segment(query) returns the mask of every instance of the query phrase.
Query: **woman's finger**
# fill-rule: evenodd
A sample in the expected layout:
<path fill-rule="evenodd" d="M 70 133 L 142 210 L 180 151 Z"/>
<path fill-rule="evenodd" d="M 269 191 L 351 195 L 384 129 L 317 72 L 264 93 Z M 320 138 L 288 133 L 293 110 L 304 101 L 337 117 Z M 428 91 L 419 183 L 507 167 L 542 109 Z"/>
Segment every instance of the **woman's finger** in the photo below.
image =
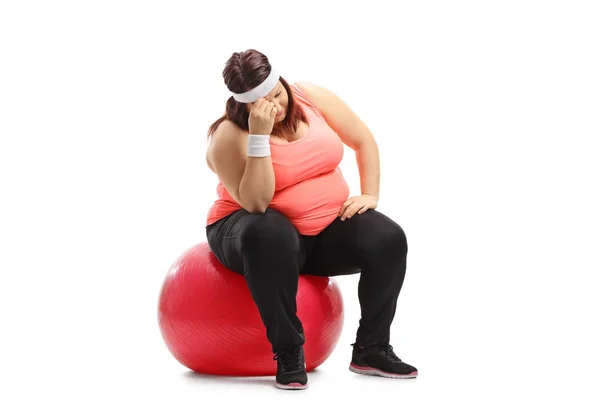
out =
<path fill-rule="evenodd" d="M 339 216 L 343 215 L 348 206 L 352 204 L 352 200 L 347 200 L 341 207 L 339 212 L 338 215 Z"/>
<path fill-rule="evenodd" d="M 355 214 L 355 213 L 361 206 L 355 203 L 352 204 L 352 205 L 348 207 L 343 217 L 342 216 L 342 220 L 345 220 L 346 218 L 350 218 L 351 216 Z"/>
<path fill-rule="evenodd" d="M 265 99 L 261 99 L 262 101 L 259 107 L 259 111 L 260 111 L 262 115 L 268 115 L 269 113 L 269 107 L 270 107 L 272 103 Z"/>
<path fill-rule="evenodd" d="M 265 100 L 264 98 L 260 98 L 255 102 L 253 103 L 252 108 L 255 112 L 259 112 L 264 105 Z"/>
<path fill-rule="evenodd" d="M 356 213 L 361 214 L 368 210 L 369 208 L 369 206 L 367 205 L 365 205 Z"/>

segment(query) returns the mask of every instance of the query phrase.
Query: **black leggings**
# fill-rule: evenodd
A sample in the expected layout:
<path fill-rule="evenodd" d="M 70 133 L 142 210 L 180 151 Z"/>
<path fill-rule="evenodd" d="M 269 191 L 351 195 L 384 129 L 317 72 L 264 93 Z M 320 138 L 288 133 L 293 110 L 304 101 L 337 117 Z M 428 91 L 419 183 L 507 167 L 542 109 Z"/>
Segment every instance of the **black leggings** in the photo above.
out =
<path fill-rule="evenodd" d="M 299 274 L 330 276 L 360 273 L 358 288 L 361 316 L 355 342 L 363 347 L 389 341 L 391 324 L 395 314 L 397 300 L 406 274 L 407 240 L 404 231 L 397 223 L 374 209 L 342 221 L 338 216 L 325 230 L 314 236 L 300 235 L 298 231 L 284 215 L 269 207 L 265 213 L 250 213 L 242 209 L 214 223 L 206 228 L 208 243 L 216 258 L 226 267 L 244 276 L 266 329 L 266 334 L 274 352 L 291 347 L 304 344 L 304 333 L 301 322 L 296 315 L 296 298 Z"/>

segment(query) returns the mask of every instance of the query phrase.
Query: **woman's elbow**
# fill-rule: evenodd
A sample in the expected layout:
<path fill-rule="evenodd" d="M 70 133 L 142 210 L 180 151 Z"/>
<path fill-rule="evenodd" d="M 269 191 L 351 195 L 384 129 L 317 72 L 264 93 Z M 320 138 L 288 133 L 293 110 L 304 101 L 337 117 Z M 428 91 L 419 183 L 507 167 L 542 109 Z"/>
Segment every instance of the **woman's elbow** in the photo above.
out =
<path fill-rule="evenodd" d="M 265 213 L 270 204 L 270 200 L 264 199 L 256 199 L 253 201 L 248 201 L 242 202 L 241 206 L 247 211 L 250 213 L 256 214 L 260 214 Z"/>
<path fill-rule="evenodd" d="M 258 205 L 253 205 L 244 207 L 244 209 L 250 213 L 255 214 L 261 214 L 265 213 L 268 207 L 269 206 L 264 205 L 260 205 L 256 204 Z"/>

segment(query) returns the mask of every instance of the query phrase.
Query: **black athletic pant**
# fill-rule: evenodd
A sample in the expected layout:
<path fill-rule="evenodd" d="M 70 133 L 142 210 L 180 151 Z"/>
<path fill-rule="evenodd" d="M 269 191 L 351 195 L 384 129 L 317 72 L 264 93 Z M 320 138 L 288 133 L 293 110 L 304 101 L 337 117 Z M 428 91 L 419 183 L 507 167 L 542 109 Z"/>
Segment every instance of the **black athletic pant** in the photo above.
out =
<path fill-rule="evenodd" d="M 208 243 L 216 258 L 226 267 L 244 276 L 266 329 L 266 334 L 274 352 L 291 347 L 304 344 L 304 333 L 301 322 L 296 315 L 296 300 L 299 274 L 330 276 L 360 273 L 358 291 L 361 313 L 356 339 L 358 345 L 367 346 L 389 341 L 391 324 L 395 314 L 397 300 L 405 277 L 407 252 L 407 240 L 403 229 L 391 219 L 376 210 L 371 210 L 342 221 L 339 217 L 320 233 L 314 236 L 300 235 L 298 231 L 284 215 L 270 207 L 265 213 L 250 213 L 242 209 L 206 227 Z"/>

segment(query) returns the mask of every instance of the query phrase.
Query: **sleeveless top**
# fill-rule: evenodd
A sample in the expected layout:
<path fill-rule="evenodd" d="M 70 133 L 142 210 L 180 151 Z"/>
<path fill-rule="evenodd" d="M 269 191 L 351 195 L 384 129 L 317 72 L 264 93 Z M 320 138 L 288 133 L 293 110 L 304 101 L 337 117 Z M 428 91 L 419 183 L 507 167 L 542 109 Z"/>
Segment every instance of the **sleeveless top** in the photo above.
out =
<path fill-rule="evenodd" d="M 270 140 L 271 156 L 275 179 L 275 192 L 269 207 L 284 214 L 302 235 L 317 235 L 336 219 L 343 203 L 349 198 L 349 187 L 339 167 L 344 153 L 343 143 L 337 133 L 328 125 L 319 109 L 294 83 L 290 85 L 297 106 L 302 108 L 308 119 L 308 129 L 304 136 L 290 143 L 280 143 Z M 223 184 L 219 182 L 216 190 L 218 198 L 209 209 L 206 224 L 209 225 L 242 208 L 229 194 Z"/>

